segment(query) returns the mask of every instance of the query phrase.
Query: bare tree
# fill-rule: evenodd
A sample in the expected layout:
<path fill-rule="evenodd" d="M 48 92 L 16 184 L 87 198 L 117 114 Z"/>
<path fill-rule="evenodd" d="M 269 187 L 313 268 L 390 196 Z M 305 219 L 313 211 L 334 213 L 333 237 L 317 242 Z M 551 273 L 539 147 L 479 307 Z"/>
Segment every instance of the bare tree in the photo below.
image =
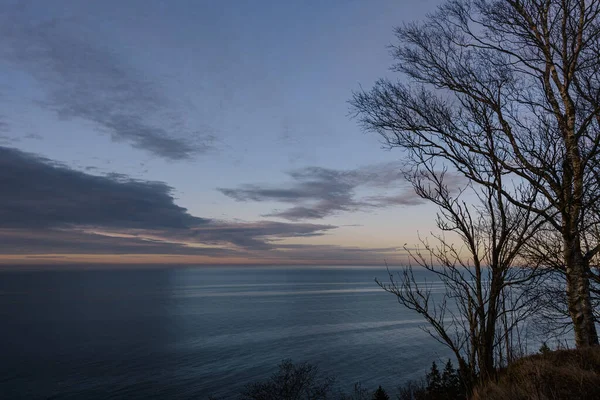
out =
<path fill-rule="evenodd" d="M 523 257 L 532 264 L 544 267 L 546 272 L 544 277 L 538 281 L 536 285 L 528 289 L 530 301 L 537 303 L 538 313 L 534 319 L 534 327 L 542 336 L 558 340 L 562 339 L 573 330 L 573 325 L 570 317 L 568 299 L 565 292 L 566 274 L 562 258 L 564 253 L 562 240 L 559 233 L 550 226 L 543 226 L 530 240 L 525 247 Z M 597 254 L 589 259 L 590 294 L 595 324 L 600 322 L 600 261 Z M 584 244 L 584 250 L 587 254 L 600 243 L 600 236 L 595 232 L 588 230 L 583 238 Z"/>
<path fill-rule="evenodd" d="M 445 172 L 436 172 L 433 163 L 425 163 L 409 176 L 417 193 L 440 207 L 436 225 L 445 233 L 451 232 L 460 238 L 460 245 L 444 234 L 434 235 L 433 244 L 427 239 L 421 239 L 422 248 L 408 250 L 413 262 L 434 274 L 444 284 L 445 292 L 442 298 L 435 298 L 431 285 L 419 283 L 411 267 L 405 268 L 399 278 L 391 274 L 389 283 L 377 281 L 383 289 L 394 294 L 402 305 L 422 315 L 428 324 L 425 329 L 436 339 L 451 349 L 456 358 L 465 384 L 470 389 L 478 379 L 484 380 L 493 376 L 500 362 L 510 358 L 512 332 L 532 311 L 528 298 L 521 286 L 530 284 L 537 275 L 537 269 L 519 265 L 521 250 L 544 222 L 540 216 L 524 208 L 516 207 L 505 199 L 502 193 L 491 186 L 474 185 L 470 183 L 456 194 L 452 193 L 444 183 Z M 502 180 L 500 165 L 489 165 L 490 181 Z M 469 194 L 479 200 L 474 206 L 461 198 Z"/>
<path fill-rule="evenodd" d="M 431 159 L 440 159 L 475 183 L 498 190 L 513 204 L 540 215 L 561 236 L 561 262 L 566 282 L 565 296 L 578 347 L 598 344 L 590 288 L 590 263 L 600 250 L 600 244 L 586 247 L 585 238 L 598 227 L 597 212 L 600 193 L 600 0 L 449 0 L 423 23 L 406 25 L 395 30 L 400 43 L 391 49 L 397 62 L 392 70 L 402 73 L 409 84 L 380 79 L 371 91 L 355 93 L 351 104 L 365 127 L 382 135 L 388 146 L 405 148 L 411 161 L 418 165 Z M 490 160 L 501 165 L 505 179 L 535 195 L 535 199 L 525 199 L 518 190 L 511 190 L 481 173 Z M 489 137 L 495 137 L 494 147 L 489 144 Z"/>
<path fill-rule="evenodd" d="M 291 360 L 288 359 L 281 362 L 278 372 L 272 375 L 268 380 L 250 383 L 245 388 L 242 392 L 240 398 L 242 400 L 325 400 L 333 397 L 333 388 L 334 378 L 327 375 L 321 377 L 318 367 L 314 365 L 306 363 L 293 364 Z"/>

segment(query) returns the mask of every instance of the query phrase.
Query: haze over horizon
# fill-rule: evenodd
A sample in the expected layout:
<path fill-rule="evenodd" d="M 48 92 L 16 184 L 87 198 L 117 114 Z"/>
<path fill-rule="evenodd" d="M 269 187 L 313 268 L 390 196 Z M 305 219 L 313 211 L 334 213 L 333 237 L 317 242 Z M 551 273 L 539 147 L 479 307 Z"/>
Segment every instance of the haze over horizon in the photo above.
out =
<path fill-rule="evenodd" d="M 393 27 L 421 18 L 435 9 L 439 1 L 339 0 L 328 2 L 234 2 L 141 0 L 92 2 L 55 0 L 50 8 L 45 1 L 5 1 L 0 7 L 0 158 L 3 195 L 0 200 L 0 264 L 253 264 L 378 265 L 407 262 L 403 246 L 418 243 L 417 233 L 425 235 L 434 229 L 435 207 L 424 203 L 401 176 L 402 152 L 383 150 L 376 135 L 364 134 L 349 114 L 348 102 L 352 92 L 390 74 L 392 59 L 386 46 L 394 41 Z"/>

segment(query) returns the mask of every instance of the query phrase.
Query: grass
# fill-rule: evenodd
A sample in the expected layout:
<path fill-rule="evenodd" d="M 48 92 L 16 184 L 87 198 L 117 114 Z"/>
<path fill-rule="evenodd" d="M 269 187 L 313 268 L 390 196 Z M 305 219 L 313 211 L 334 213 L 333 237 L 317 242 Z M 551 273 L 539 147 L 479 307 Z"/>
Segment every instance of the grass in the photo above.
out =
<path fill-rule="evenodd" d="M 526 357 L 519 360 L 500 372 L 497 380 L 483 385 L 475 389 L 472 400 L 504 400 L 508 399 L 517 400 L 557 400 L 568 399 L 577 400 L 600 399 L 600 347 L 572 350 L 560 350 Z"/>

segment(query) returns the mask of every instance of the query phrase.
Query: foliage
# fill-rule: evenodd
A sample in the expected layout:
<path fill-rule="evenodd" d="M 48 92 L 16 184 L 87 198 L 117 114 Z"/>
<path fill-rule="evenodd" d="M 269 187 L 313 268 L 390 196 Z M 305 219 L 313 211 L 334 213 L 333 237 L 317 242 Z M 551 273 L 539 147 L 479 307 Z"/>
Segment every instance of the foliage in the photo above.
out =
<path fill-rule="evenodd" d="M 445 365 L 443 372 L 440 373 L 437 363 L 433 362 L 430 370 L 427 374 L 424 382 L 409 381 L 403 386 L 399 387 L 398 400 L 464 400 L 466 396 L 464 385 L 459 374 L 454 367 L 450 358 Z"/>
<path fill-rule="evenodd" d="M 449 358 L 445 365 L 444 370 L 442 374 L 442 391 L 444 394 L 444 399 L 451 400 L 466 399 L 465 390 L 463 382 L 461 380 L 460 375 L 454 367 L 450 359 Z"/>
<path fill-rule="evenodd" d="M 355 384 L 353 390 L 351 394 L 341 393 L 339 395 L 339 400 L 369 400 L 369 390 L 365 388 L 363 388 L 360 382 L 356 383 Z"/>
<path fill-rule="evenodd" d="M 548 346 L 546 342 L 543 342 L 539 350 L 539 353 L 543 355 L 546 355 L 551 352 L 551 350 Z"/>
<path fill-rule="evenodd" d="M 427 400 L 427 392 L 426 385 L 424 381 L 416 381 L 412 380 L 407 382 L 403 385 L 398 388 L 398 400 Z"/>
<path fill-rule="evenodd" d="M 373 400 L 388 400 L 390 399 L 386 392 L 385 391 L 380 385 L 373 394 L 372 399 Z"/>
<path fill-rule="evenodd" d="M 317 367 L 306 362 L 295 364 L 290 360 L 286 359 L 279 365 L 279 369 L 269 380 L 248 384 L 242 392 L 240 399 L 243 400 L 325 400 L 332 397 L 334 378 L 329 376 L 320 376 L 319 371 Z"/>
<path fill-rule="evenodd" d="M 426 388 L 428 394 L 432 397 L 437 397 L 442 391 L 442 378 L 436 363 L 435 360 L 432 364 L 430 371 L 426 376 L 427 387 Z"/>
<path fill-rule="evenodd" d="M 307 363 L 294 364 L 289 360 L 283 360 L 279 367 L 278 371 L 267 380 L 248 384 L 240 395 L 239 400 L 391 400 L 388 394 L 381 385 L 372 393 L 359 383 L 355 384 L 352 393 L 334 392 L 333 387 L 334 378 L 327 376 L 321 376 L 317 367 Z M 465 394 L 463 384 L 458 373 L 449 359 L 441 373 L 435 361 L 424 380 L 418 382 L 410 381 L 398 388 L 398 400 L 465 400 Z M 219 400 L 209 396 L 209 400 L 213 399 Z"/>

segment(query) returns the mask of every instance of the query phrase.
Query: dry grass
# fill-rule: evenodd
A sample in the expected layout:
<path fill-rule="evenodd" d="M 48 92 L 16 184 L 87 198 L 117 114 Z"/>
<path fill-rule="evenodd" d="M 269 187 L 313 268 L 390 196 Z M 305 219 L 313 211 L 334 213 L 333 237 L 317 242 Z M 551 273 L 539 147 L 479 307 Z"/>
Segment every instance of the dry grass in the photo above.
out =
<path fill-rule="evenodd" d="M 600 399 L 600 348 L 595 347 L 586 349 L 553 351 L 543 355 L 537 355 L 526 357 L 516 362 L 500 373 L 498 381 L 488 383 L 476 389 L 472 398 L 474 400 L 519 400 L 523 399 L 548 400 L 560 400 L 564 399 L 575 400 Z"/>

